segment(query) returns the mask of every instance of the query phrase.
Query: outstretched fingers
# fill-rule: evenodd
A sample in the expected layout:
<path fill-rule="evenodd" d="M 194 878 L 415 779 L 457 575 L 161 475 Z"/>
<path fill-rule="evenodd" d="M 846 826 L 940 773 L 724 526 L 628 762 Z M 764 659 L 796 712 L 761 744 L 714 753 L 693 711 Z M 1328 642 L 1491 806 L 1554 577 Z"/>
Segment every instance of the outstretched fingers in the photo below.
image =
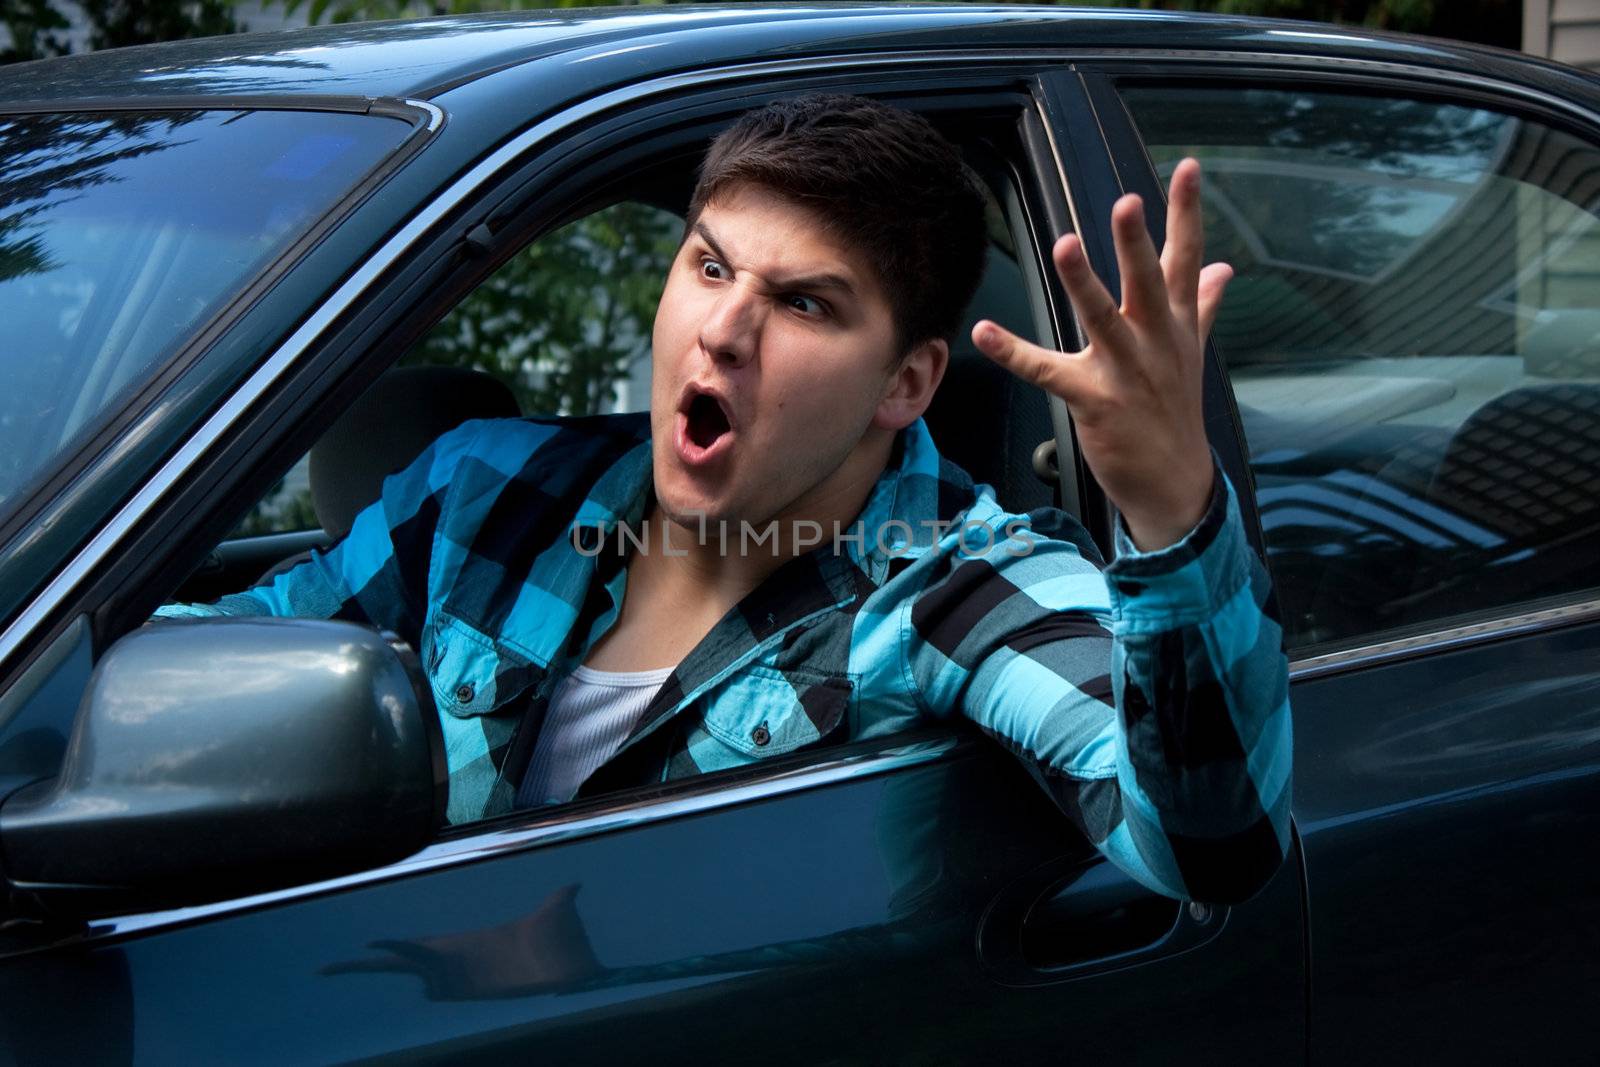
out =
<path fill-rule="evenodd" d="M 1161 264 L 1173 314 L 1191 331 L 1196 330 L 1198 319 L 1197 292 L 1202 272 L 1203 252 L 1203 226 L 1200 205 L 1201 175 L 1199 163 L 1192 158 L 1184 158 L 1175 169 L 1169 186 L 1166 237 L 1161 256 Z"/>
<path fill-rule="evenodd" d="M 1069 401 L 1075 399 L 1077 392 L 1074 357 L 1047 349 L 1022 339 L 989 320 L 981 320 L 973 326 L 972 340 L 980 351 L 1010 372 L 1027 381 Z"/>
<path fill-rule="evenodd" d="M 1146 224 L 1142 200 L 1134 193 L 1122 197 L 1113 205 L 1111 219 L 1116 255 L 1121 276 L 1123 309 L 1135 322 L 1148 324 L 1159 320 L 1170 314 L 1166 278 Z"/>
<path fill-rule="evenodd" d="M 1125 346 L 1131 339 L 1129 328 L 1115 300 L 1088 264 L 1079 239 L 1074 235 L 1069 234 L 1060 238 L 1054 247 L 1053 258 L 1060 278 L 1085 336 L 1091 344 L 1103 349 L 1115 350 Z"/>

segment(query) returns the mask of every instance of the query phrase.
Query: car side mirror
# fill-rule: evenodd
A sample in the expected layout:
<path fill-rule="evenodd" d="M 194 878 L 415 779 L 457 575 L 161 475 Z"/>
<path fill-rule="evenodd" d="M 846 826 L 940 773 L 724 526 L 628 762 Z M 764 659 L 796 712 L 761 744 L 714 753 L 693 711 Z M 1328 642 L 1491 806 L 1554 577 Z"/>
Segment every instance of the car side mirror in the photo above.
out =
<path fill-rule="evenodd" d="M 90 679 L 58 777 L 22 788 L 0 806 L 0 869 L 15 894 L 52 914 L 81 916 L 191 905 L 347 873 L 401 858 L 426 844 L 442 821 L 447 776 L 439 724 L 419 663 L 407 647 L 374 630 L 344 622 L 255 618 L 187 620 L 152 624 L 121 638 L 103 656 Z"/>

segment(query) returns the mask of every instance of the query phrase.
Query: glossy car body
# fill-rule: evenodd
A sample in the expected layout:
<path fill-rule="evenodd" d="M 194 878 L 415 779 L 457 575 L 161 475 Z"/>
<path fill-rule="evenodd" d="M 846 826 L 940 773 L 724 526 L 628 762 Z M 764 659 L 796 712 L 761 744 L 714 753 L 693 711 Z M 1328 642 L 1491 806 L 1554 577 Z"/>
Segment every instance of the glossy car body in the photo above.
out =
<path fill-rule="evenodd" d="M 1236 908 L 1156 901 L 1110 872 L 1008 757 L 982 740 L 945 729 L 816 753 L 652 793 L 619 795 L 450 831 L 411 858 L 335 878 L 182 908 L 64 921 L 13 908 L 0 933 L 0 1009 L 8 1051 L 19 1060 L 339 1061 L 381 1056 L 456 1060 L 870 1062 L 1333 1062 L 1555 1058 L 1592 1048 L 1589 993 L 1600 934 L 1596 872 L 1587 860 L 1600 812 L 1595 592 L 1578 573 L 1564 590 L 1402 628 L 1317 634 L 1293 648 L 1297 848 L 1273 883 Z M 687 156 L 738 108 L 777 93 L 824 89 L 871 93 L 924 109 L 997 151 L 1015 195 L 1012 231 L 1037 333 L 1072 343 L 1070 310 L 1041 267 L 1050 236 L 1075 224 L 1097 271 L 1116 284 L 1107 220 L 1116 195 L 1142 192 L 1160 229 L 1159 152 L 1133 93 L 1217 88 L 1395 97 L 1518 117 L 1590 146 L 1600 140 L 1600 83 L 1580 73 L 1487 50 L 1307 25 L 1152 14 L 939 6 L 536 13 L 338 27 L 121 51 L 0 70 L 0 113 L 301 111 L 365 116 L 409 126 L 368 175 L 172 352 L 5 515 L 0 526 L 0 796 L 53 773 L 94 660 L 183 582 L 239 516 L 404 347 L 512 251 L 587 207 L 606 183 Z M 1259 528 L 1253 485 L 1305 487 L 1307 459 L 1250 457 L 1225 344 L 1207 369 L 1211 440 Z M 1011 449 L 1021 423 L 1059 433 L 1057 494 L 1105 544 L 1107 505 L 1072 456 L 1066 413 L 1034 397 L 1032 411 L 978 425 L 994 450 Z M 1314 547 L 1273 566 L 1320 576 L 1331 551 Z M 1571 201 L 1595 213 L 1582 166 Z"/>

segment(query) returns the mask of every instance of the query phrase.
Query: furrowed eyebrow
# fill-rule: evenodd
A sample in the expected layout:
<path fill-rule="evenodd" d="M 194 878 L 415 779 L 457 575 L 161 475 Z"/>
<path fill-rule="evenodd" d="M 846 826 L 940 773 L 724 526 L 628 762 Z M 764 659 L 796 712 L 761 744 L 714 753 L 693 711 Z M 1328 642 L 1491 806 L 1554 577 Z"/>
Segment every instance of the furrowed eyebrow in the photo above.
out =
<path fill-rule="evenodd" d="M 852 297 L 856 295 L 856 288 L 847 277 L 833 272 L 824 272 L 819 274 L 798 276 L 771 280 L 774 289 L 781 292 L 827 290 L 835 290 Z M 726 262 L 728 257 L 704 223 L 697 221 L 692 230 L 704 242 L 719 261 Z"/>
<path fill-rule="evenodd" d="M 718 260 L 726 261 L 727 257 L 719 244 L 702 221 L 697 221 L 692 229 L 711 250 Z"/>
<path fill-rule="evenodd" d="M 775 282 L 776 288 L 784 292 L 797 291 L 836 290 L 850 296 L 855 296 L 855 288 L 848 279 L 840 275 L 832 273 L 824 273 L 819 275 L 800 276 L 787 279 L 781 279 Z"/>

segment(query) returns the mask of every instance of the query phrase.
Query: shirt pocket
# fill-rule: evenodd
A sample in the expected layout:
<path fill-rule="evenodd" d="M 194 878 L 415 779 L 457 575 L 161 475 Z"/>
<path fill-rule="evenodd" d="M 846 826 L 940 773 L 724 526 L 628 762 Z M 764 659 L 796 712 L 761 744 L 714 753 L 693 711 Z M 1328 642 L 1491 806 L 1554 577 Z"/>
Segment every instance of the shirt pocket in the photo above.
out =
<path fill-rule="evenodd" d="M 701 771 L 706 771 L 785 754 L 830 737 L 843 723 L 856 689 L 853 678 L 805 669 L 783 669 L 754 665 L 734 675 L 710 694 L 703 711 L 700 725 L 707 737 L 730 752 L 704 747 L 690 753 Z"/>
<path fill-rule="evenodd" d="M 422 657 L 437 706 L 443 712 L 458 718 L 468 718 L 500 710 L 523 693 L 543 676 L 544 671 L 473 627 L 451 616 L 440 613 L 424 628 L 422 636 Z"/>

